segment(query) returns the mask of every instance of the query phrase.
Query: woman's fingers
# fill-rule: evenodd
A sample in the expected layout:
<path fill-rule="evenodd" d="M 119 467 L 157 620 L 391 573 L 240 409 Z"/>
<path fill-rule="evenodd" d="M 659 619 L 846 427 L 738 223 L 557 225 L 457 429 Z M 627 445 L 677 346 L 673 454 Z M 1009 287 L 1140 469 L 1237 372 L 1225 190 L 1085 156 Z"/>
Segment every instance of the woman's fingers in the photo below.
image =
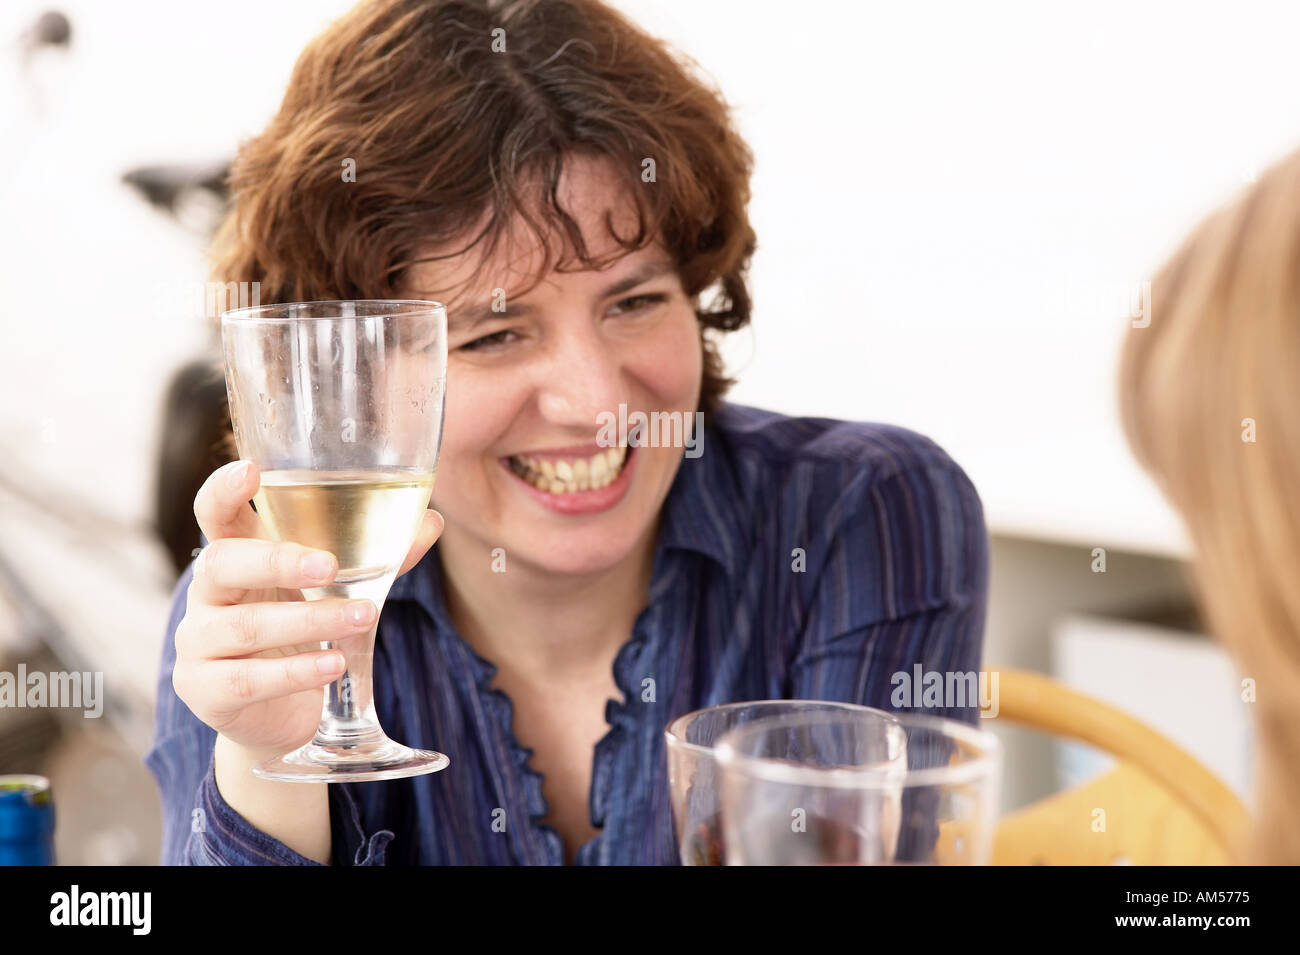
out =
<path fill-rule="evenodd" d="M 209 541 L 232 537 L 247 538 L 260 537 L 262 532 L 261 521 L 248 504 L 260 486 L 260 473 L 256 465 L 249 461 L 237 461 L 216 470 L 207 478 L 195 498 L 194 511 L 198 525 Z"/>
<path fill-rule="evenodd" d="M 338 650 L 300 652 L 291 656 L 229 660 L 178 661 L 173 671 L 173 684 L 178 694 L 196 714 L 228 714 L 239 711 L 250 704 L 274 699 L 309 689 L 318 688 L 336 679 L 345 669 L 344 655 Z"/>
<path fill-rule="evenodd" d="M 212 605 L 238 604 L 250 591 L 277 588 L 292 590 L 320 587 L 330 582 L 338 572 L 337 561 L 332 554 L 289 542 L 276 542 L 257 539 L 224 538 L 214 540 L 202 551 L 196 562 L 189 597 L 196 603 Z"/>
<path fill-rule="evenodd" d="M 435 510 L 429 509 L 424 512 L 423 519 L 412 546 L 398 572 L 398 576 L 404 574 L 412 568 L 436 542 L 444 527 L 444 521 L 440 513 Z"/>
<path fill-rule="evenodd" d="M 306 643 L 335 642 L 367 633 L 375 621 L 377 614 L 375 604 L 367 599 L 326 598 L 318 601 L 300 601 L 249 603 L 214 608 L 198 628 L 179 627 L 177 631 L 177 659 L 208 659 L 245 656 L 270 649 Z"/>

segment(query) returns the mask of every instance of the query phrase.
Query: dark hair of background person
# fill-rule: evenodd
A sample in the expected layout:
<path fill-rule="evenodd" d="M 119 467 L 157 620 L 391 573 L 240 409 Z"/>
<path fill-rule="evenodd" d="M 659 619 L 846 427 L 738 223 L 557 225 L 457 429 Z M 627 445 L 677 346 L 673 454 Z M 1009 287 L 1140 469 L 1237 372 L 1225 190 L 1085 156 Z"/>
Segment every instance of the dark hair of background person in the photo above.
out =
<path fill-rule="evenodd" d="M 210 359 L 196 359 L 179 369 L 169 383 L 164 402 L 156 471 L 154 517 L 156 530 L 178 575 L 189 565 L 201 541 L 193 510 L 195 497 L 210 473 L 230 461 L 231 457 L 224 446 L 224 434 L 228 419 L 226 388 L 220 362 Z"/>
<path fill-rule="evenodd" d="M 749 322 L 751 305 L 746 273 L 756 242 L 747 214 L 753 156 L 732 125 L 728 105 L 691 63 L 597 0 L 498 3 L 487 0 L 371 0 L 353 8 L 307 46 L 295 66 L 280 108 L 264 131 L 241 144 L 230 175 L 231 209 L 215 236 L 212 252 L 214 283 L 258 282 L 262 304 L 336 299 L 399 298 L 405 271 L 436 246 L 474 253 L 481 267 L 517 219 L 535 235 L 546 257 L 541 272 L 605 267 L 586 250 L 578 225 L 558 204 L 557 189 L 565 161 L 577 155 L 607 159 L 636 202 L 639 226 L 631 235 L 612 234 L 623 253 L 659 240 L 678 265 L 685 292 L 695 300 L 704 356 L 700 408 L 708 418 L 731 383 L 705 330 L 732 331 Z M 345 181 L 345 160 L 355 162 L 355 181 Z"/>

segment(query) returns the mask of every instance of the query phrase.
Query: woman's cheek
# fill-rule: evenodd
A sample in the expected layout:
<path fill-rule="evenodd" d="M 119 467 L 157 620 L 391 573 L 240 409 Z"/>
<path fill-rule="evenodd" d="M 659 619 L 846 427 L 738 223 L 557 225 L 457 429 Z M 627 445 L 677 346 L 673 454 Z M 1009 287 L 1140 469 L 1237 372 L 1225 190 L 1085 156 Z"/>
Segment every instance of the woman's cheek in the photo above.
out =
<path fill-rule="evenodd" d="M 451 368 L 448 375 L 446 396 L 444 400 L 444 422 L 440 458 L 444 462 L 459 455 L 466 439 L 472 432 L 468 415 L 466 411 L 469 405 L 459 385 L 460 376 Z"/>
<path fill-rule="evenodd" d="M 510 377 L 487 373 L 479 369 L 452 367 L 448 374 L 443 441 L 441 455 L 442 460 L 465 458 L 486 453 L 511 420 Z"/>
<path fill-rule="evenodd" d="M 660 324 L 652 334 L 631 348 L 631 362 L 637 371 L 636 377 L 649 386 L 655 396 L 667 405 L 692 406 L 697 398 L 703 360 L 698 322 L 692 309 L 684 308 L 668 321 Z"/>

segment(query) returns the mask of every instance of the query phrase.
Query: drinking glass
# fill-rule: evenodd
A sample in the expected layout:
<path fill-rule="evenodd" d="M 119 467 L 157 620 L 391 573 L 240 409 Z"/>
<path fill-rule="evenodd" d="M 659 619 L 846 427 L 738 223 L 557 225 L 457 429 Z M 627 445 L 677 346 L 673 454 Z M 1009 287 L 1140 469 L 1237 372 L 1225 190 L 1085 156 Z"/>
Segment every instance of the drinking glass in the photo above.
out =
<path fill-rule="evenodd" d="M 682 865 L 722 865 L 725 854 L 722 826 L 718 771 L 714 749 L 718 741 L 733 728 L 761 719 L 788 714 L 841 712 L 854 713 L 868 721 L 896 722 L 891 714 L 859 705 L 832 701 L 768 700 L 731 703 L 702 709 L 680 716 L 668 724 L 665 733 L 672 811 Z"/>
<path fill-rule="evenodd" d="M 281 304 L 231 310 L 222 314 L 225 373 L 233 431 L 241 459 L 252 460 L 262 472 L 254 506 L 271 537 L 334 553 L 340 570 L 331 584 L 301 591 L 307 601 L 329 597 L 370 598 L 380 610 L 421 525 L 435 479 L 441 438 L 447 357 L 445 309 L 435 301 L 363 300 Z M 378 618 L 368 635 L 320 644 L 322 649 L 341 649 L 348 663 L 342 677 L 325 687 L 321 720 L 313 740 L 289 754 L 257 765 L 252 772 L 263 778 L 286 781 L 339 782 L 391 779 L 441 771 L 450 761 L 442 753 L 412 749 L 390 740 L 381 727 L 373 705 L 372 658 Z"/>
<path fill-rule="evenodd" d="M 874 715 L 816 710 L 773 717 L 742 725 L 723 736 L 715 749 L 721 777 L 722 815 L 727 865 L 874 864 L 989 864 L 997 812 L 1001 749 L 994 735 L 953 720 L 926 715 L 894 714 L 896 722 L 888 726 Z M 881 760 L 882 748 L 891 756 L 901 754 L 902 759 Z"/>

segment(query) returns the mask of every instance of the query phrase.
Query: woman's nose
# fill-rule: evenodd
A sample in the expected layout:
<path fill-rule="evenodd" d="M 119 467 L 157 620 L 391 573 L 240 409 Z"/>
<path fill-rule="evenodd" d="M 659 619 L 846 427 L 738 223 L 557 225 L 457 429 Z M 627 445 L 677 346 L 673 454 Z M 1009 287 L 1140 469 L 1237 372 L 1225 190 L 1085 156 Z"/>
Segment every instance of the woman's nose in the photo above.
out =
<path fill-rule="evenodd" d="M 614 350 L 607 347 L 595 332 L 586 330 L 565 337 L 545 366 L 538 388 L 539 409 L 546 420 L 565 427 L 594 428 L 598 426 L 601 412 L 617 412 L 619 402 L 623 401 L 620 360 Z"/>

